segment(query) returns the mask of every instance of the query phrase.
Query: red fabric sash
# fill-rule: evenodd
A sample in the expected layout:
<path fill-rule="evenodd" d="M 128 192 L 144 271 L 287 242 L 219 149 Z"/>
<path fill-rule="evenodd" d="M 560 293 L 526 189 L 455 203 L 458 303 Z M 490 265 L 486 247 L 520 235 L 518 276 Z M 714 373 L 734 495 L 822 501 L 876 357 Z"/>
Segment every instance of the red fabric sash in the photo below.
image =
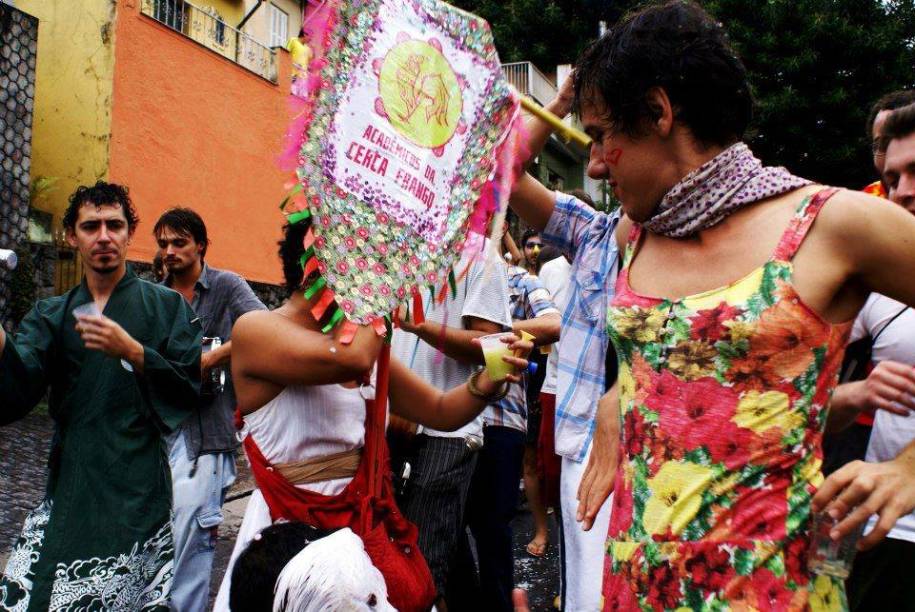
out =
<path fill-rule="evenodd" d="M 350 528 L 362 538 L 368 555 L 385 578 L 390 603 L 401 612 L 427 612 L 432 606 L 436 593 L 430 571 L 417 545 L 417 529 L 400 512 L 394 499 L 387 447 L 384 435 L 388 389 L 390 346 L 385 344 L 379 357 L 375 400 L 366 400 L 365 443 L 363 457 L 355 476 L 339 495 L 329 496 L 301 489 L 293 485 L 271 466 L 250 434 L 245 437 L 244 446 L 257 484 L 269 508 L 272 520 L 282 519 L 301 522 L 324 529 Z"/>

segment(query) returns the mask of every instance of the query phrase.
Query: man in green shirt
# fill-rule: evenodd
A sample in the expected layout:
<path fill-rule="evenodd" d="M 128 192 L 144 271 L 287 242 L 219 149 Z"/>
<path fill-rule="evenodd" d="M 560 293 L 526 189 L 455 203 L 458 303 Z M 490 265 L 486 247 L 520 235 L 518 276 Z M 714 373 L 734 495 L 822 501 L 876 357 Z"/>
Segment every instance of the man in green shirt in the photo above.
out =
<path fill-rule="evenodd" d="M 24 319 L 15 338 L 0 334 L 0 426 L 27 415 L 50 388 L 50 413 L 55 425 L 45 500 L 28 516 L 0 582 L 0 610 L 167 610 L 173 574 L 173 543 L 170 525 L 171 483 L 163 435 L 175 430 L 199 402 L 201 331 L 184 299 L 173 290 L 138 279 L 126 264 L 126 251 L 138 221 L 125 187 L 101 182 L 75 190 L 63 220 L 69 244 L 78 249 L 86 270 L 82 284 L 62 296 L 41 300 Z"/>

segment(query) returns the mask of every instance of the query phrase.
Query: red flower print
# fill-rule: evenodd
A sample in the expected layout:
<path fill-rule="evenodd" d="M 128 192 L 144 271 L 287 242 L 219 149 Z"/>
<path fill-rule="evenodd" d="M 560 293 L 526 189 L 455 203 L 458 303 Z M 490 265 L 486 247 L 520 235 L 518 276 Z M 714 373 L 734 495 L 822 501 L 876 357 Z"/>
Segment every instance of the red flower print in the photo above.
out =
<path fill-rule="evenodd" d="M 360 237 L 364 239 L 368 238 L 370 234 L 368 230 L 364 227 L 360 227 L 361 228 L 358 228 L 356 233 Z"/>
<path fill-rule="evenodd" d="M 750 453 L 749 463 L 756 465 L 771 466 L 775 466 L 781 462 L 793 462 L 793 455 L 785 454 L 782 442 L 782 433 L 780 429 L 776 428 L 772 428 L 761 435 L 755 435 L 751 440 L 749 449 Z"/>
<path fill-rule="evenodd" d="M 723 323 L 737 318 L 743 312 L 723 301 L 713 309 L 699 310 L 691 319 L 691 339 L 699 340 L 716 343 L 727 331 Z"/>
<path fill-rule="evenodd" d="M 663 609 L 673 609 L 679 607 L 683 595 L 681 590 L 680 577 L 674 570 L 673 565 L 663 563 L 657 567 L 651 568 L 647 594 L 648 601 L 656 607 Z"/>
<path fill-rule="evenodd" d="M 344 243 L 347 249 L 352 250 L 356 247 L 356 242 L 354 238 L 350 236 L 348 236 L 344 238 Z"/>
<path fill-rule="evenodd" d="M 322 237 L 316 237 L 315 242 L 315 244 L 314 242 L 316 248 L 321 249 L 325 247 L 326 243 L 326 239 Z"/>
<path fill-rule="evenodd" d="M 628 456 L 634 456 L 641 455 L 643 451 L 645 440 L 648 435 L 648 428 L 639 410 L 635 409 L 625 415 L 624 420 L 624 442 Z"/>
<path fill-rule="evenodd" d="M 621 572 L 616 574 L 608 571 L 605 578 L 603 587 L 604 593 L 604 606 L 603 610 L 617 612 L 631 612 L 640 609 L 636 595 L 633 591 L 633 586 L 626 578 L 625 573 Z"/>
<path fill-rule="evenodd" d="M 383 256 L 388 254 L 389 250 L 387 246 L 383 243 L 379 243 L 375 247 L 379 254 Z"/>
<path fill-rule="evenodd" d="M 761 612 L 781 612 L 789 609 L 789 604 L 794 594 L 787 586 L 784 581 L 766 568 L 759 568 L 754 571 L 750 578 L 752 588 L 755 593 L 757 609 Z"/>
<path fill-rule="evenodd" d="M 737 487 L 737 499 L 730 512 L 731 516 L 731 533 L 749 539 L 771 541 L 784 539 L 788 512 L 787 495 L 787 483 L 783 485 L 776 483 L 772 487 L 766 486 L 759 488 Z"/>
<path fill-rule="evenodd" d="M 385 284 L 383 284 L 379 286 L 379 292 L 384 296 L 390 296 L 391 294 L 391 290 L 389 286 Z"/>
<path fill-rule="evenodd" d="M 369 266 L 369 265 L 366 259 L 360 257 L 355 260 L 355 264 L 357 268 L 361 271 L 365 271 Z"/>
<path fill-rule="evenodd" d="M 355 311 L 355 306 L 353 302 L 348 300 L 344 300 L 340 305 L 344 312 L 351 313 Z"/>
<path fill-rule="evenodd" d="M 784 550 L 784 561 L 788 577 L 799 585 L 805 585 L 809 582 L 808 562 L 810 539 L 806 536 L 797 536 L 788 543 Z"/>
<path fill-rule="evenodd" d="M 376 214 L 376 220 L 377 220 L 379 224 L 386 225 L 388 224 L 390 220 L 389 216 L 386 213 L 380 212 Z"/>
<path fill-rule="evenodd" d="M 337 262 L 336 267 L 337 272 L 342 275 L 346 275 L 349 270 L 349 266 L 346 261 L 342 260 Z"/>
<path fill-rule="evenodd" d="M 723 589 L 733 578 L 735 571 L 731 563 L 730 554 L 715 542 L 699 542 L 690 544 L 691 552 L 685 563 L 685 570 L 688 574 L 694 586 L 708 592 L 717 592 Z"/>
<path fill-rule="evenodd" d="M 396 293 L 397 297 L 401 299 L 405 297 L 406 293 L 406 289 L 402 286 L 397 289 Z"/>
<path fill-rule="evenodd" d="M 679 392 L 671 394 L 671 388 L 667 389 L 668 395 L 679 396 L 679 401 L 673 401 L 658 407 L 661 429 L 666 433 L 679 445 L 688 450 L 707 445 L 711 440 L 720 436 L 723 424 L 728 423 L 735 413 L 738 397 L 731 389 L 722 386 L 715 379 L 703 378 L 687 383 L 680 383 Z M 677 380 L 666 372 L 662 374 L 661 380 L 665 380 L 665 375 Z"/>
<path fill-rule="evenodd" d="M 722 463 L 731 471 L 744 465 L 749 461 L 750 455 L 749 446 L 755 434 L 751 430 L 737 426 L 730 421 L 719 423 L 719 430 L 708 438 L 704 445 L 708 450 L 714 463 Z"/>
<path fill-rule="evenodd" d="M 386 269 L 384 265 L 382 263 L 378 262 L 373 265 L 372 268 L 375 273 L 381 275 L 385 273 Z"/>
<path fill-rule="evenodd" d="M 610 523 L 608 534 L 609 538 L 622 537 L 630 528 L 632 523 L 633 513 L 633 501 L 632 482 L 626 482 L 621 466 L 617 471 L 614 490 L 612 500 L 612 505 Z"/>
<path fill-rule="evenodd" d="M 363 284 L 360 288 L 360 292 L 366 297 L 371 297 L 373 293 L 372 287 L 369 284 L 365 283 L 367 284 Z"/>

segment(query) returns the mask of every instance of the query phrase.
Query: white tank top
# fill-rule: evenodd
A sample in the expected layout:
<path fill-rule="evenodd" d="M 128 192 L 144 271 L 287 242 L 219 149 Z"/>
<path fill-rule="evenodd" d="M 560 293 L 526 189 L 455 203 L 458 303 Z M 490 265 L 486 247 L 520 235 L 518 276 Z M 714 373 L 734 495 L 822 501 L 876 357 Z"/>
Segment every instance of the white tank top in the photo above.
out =
<path fill-rule="evenodd" d="M 245 417 L 248 430 L 264 456 L 271 463 L 292 463 L 363 447 L 365 435 L 365 400 L 359 388 L 348 389 L 338 385 L 322 385 L 318 386 L 290 386 L 261 408 Z"/>

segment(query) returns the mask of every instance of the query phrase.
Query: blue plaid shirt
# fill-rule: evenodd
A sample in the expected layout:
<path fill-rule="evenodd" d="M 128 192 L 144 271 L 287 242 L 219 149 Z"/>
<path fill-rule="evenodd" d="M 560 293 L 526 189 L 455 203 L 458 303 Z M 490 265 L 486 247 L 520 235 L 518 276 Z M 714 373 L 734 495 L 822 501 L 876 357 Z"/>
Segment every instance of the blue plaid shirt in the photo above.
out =
<path fill-rule="evenodd" d="M 606 318 L 617 275 L 618 248 L 614 233 L 620 217 L 620 212 L 609 214 L 596 211 L 570 195 L 557 193 L 555 208 L 541 238 L 567 255 L 572 262 L 570 283 L 567 292 L 568 300 L 563 314 L 560 339 L 557 346 L 558 354 L 555 429 L 555 448 L 558 455 L 580 462 L 586 457 L 594 431 L 597 404 L 605 389 L 605 362 L 609 338 L 606 328 Z"/>
<path fill-rule="evenodd" d="M 517 266 L 512 266 L 508 272 L 509 297 L 511 306 L 511 314 L 513 321 L 522 321 L 554 313 L 558 315 L 559 311 L 554 304 L 551 296 L 538 277 Z M 511 385 L 508 394 L 499 403 L 488 406 L 483 413 L 484 423 L 488 426 L 500 426 L 509 427 L 526 432 L 527 424 L 526 387 L 527 377 L 525 373 L 521 384 Z"/>

